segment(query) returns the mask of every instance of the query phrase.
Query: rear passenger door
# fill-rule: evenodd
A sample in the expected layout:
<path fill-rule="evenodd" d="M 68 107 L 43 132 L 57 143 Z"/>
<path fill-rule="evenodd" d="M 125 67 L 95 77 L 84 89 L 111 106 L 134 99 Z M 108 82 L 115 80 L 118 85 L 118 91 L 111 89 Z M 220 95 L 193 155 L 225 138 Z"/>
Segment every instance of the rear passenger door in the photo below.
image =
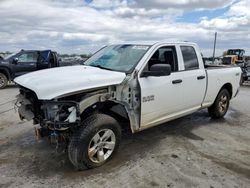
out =
<path fill-rule="evenodd" d="M 186 111 L 191 111 L 196 110 L 200 108 L 205 95 L 206 89 L 206 73 L 202 63 L 199 63 L 198 55 L 196 53 L 195 47 L 191 46 L 187 46 L 181 45 L 180 48 L 182 60 L 184 65 L 184 74 L 182 74 L 182 80 L 183 102 L 183 110 Z"/>

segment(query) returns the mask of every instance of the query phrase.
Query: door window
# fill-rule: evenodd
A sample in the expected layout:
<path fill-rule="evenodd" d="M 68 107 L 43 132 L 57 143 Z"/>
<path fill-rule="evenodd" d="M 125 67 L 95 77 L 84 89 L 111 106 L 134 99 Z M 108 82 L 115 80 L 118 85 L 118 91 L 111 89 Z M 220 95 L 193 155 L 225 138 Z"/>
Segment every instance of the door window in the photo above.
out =
<path fill-rule="evenodd" d="M 27 63 L 36 62 L 38 57 L 37 53 L 31 52 L 26 52 L 28 53 L 23 53 L 23 54 L 19 56 L 18 61 L 20 63 Z"/>
<path fill-rule="evenodd" d="M 186 70 L 198 69 L 199 67 L 198 59 L 194 48 L 191 46 L 181 46 L 181 49 L 184 63 L 185 69 Z"/>
<path fill-rule="evenodd" d="M 175 47 L 168 46 L 166 47 L 162 47 L 155 51 L 155 52 L 152 56 L 148 62 L 148 70 L 150 70 L 150 67 L 155 64 L 169 64 L 171 67 L 171 71 L 174 72 L 178 71 L 178 65 L 176 53 Z"/>

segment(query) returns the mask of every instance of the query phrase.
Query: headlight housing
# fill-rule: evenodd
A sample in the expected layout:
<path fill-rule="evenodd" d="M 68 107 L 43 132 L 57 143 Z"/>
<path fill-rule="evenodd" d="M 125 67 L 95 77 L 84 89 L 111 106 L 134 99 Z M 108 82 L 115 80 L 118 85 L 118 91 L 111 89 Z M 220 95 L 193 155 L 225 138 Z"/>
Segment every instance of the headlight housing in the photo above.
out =
<path fill-rule="evenodd" d="M 78 124 L 80 121 L 80 117 L 78 104 L 76 102 L 60 101 L 51 101 L 47 102 L 44 102 L 42 106 L 42 109 L 44 113 L 45 120 L 45 124 L 49 125 L 51 127 L 58 128 L 56 129 L 64 127 L 65 128 L 69 126 L 71 124 Z"/>

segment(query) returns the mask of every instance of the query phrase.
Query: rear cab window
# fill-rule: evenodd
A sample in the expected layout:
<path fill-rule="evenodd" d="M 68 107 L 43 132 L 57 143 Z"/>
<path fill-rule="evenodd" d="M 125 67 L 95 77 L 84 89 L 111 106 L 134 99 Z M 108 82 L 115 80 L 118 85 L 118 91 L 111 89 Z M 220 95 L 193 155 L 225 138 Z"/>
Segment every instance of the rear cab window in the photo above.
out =
<path fill-rule="evenodd" d="M 185 70 L 188 70 L 199 69 L 199 62 L 194 47 L 190 46 L 182 46 L 180 47 L 181 49 L 182 54 Z"/>

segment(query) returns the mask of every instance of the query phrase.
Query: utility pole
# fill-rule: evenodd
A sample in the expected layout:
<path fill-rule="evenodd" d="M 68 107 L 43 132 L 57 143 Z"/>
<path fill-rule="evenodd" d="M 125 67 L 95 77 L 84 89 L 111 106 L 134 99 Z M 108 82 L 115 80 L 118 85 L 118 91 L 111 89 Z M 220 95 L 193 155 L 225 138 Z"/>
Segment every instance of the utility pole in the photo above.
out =
<path fill-rule="evenodd" d="M 214 44 L 213 53 L 213 65 L 215 61 L 215 52 L 217 39 L 217 32 L 215 32 Z"/>

